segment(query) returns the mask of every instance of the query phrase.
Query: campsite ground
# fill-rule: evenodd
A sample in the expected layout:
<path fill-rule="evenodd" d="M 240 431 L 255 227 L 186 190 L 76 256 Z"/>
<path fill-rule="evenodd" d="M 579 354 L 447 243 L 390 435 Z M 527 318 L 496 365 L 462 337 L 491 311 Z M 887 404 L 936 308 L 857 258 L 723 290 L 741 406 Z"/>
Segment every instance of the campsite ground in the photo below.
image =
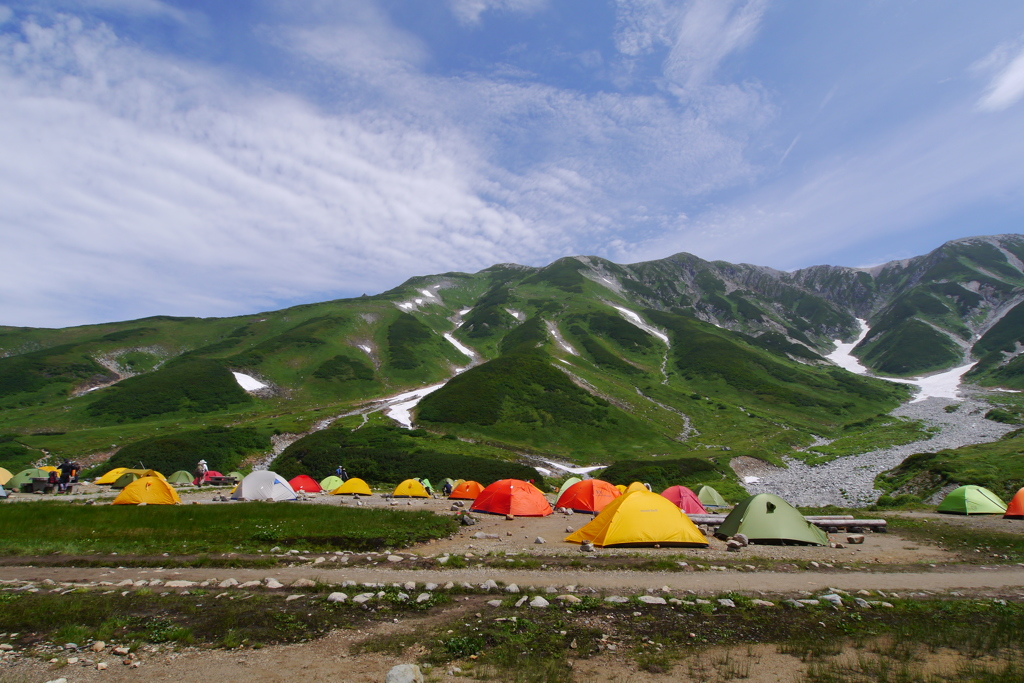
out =
<path fill-rule="evenodd" d="M 61 556 L 7 556 L 0 568 L 0 623 L 14 601 L 39 601 L 39 611 L 59 614 L 65 605 L 69 624 L 50 630 L 20 627 L 17 638 L 0 635 L 0 643 L 14 642 L 14 654 L 1 654 L 0 681 L 43 682 L 63 677 L 70 681 L 205 681 L 229 677 L 258 681 L 311 680 L 382 681 L 391 665 L 415 661 L 431 665 L 427 680 L 658 681 L 674 678 L 705 681 L 868 681 L 903 668 L 905 680 L 980 680 L 979 665 L 996 673 L 983 680 L 1019 680 L 1024 622 L 1024 569 L 1016 563 L 1018 521 L 890 512 L 891 533 L 866 534 L 865 544 L 843 549 L 755 545 L 734 554 L 714 539 L 709 549 L 608 549 L 586 554 L 561 539 L 588 520 L 581 515 L 514 519 L 485 515 L 455 535 L 400 551 L 401 561 L 389 561 L 387 555 L 349 554 L 345 563 L 323 552 L 276 558 L 276 566 L 221 566 L 184 567 L 173 552 L 139 560 L 127 555 L 95 557 L 68 567 Z M 257 620 L 278 623 L 280 638 L 247 637 L 244 625 L 226 622 L 224 632 L 238 628 L 237 641 L 208 636 L 196 626 L 187 639 L 148 646 L 112 631 L 111 639 L 136 647 L 128 666 L 109 654 L 75 653 L 81 661 L 68 665 L 69 654 L 44 647 L 74 635 L 84 643 L 104 631 L 98 626 L 69 628 L 89 612 L 75 600 L 102 594 L 112 625 L 135 618 L 199 624 L 198 614 L 211 618 L 222 605 L 252 605 Z M 986 644 L 955 634 L 958 622 L 979 618 L 1005 632 Z M 383 591 L 388 595 L 357 605 L 333 606 L 324 599 L 331 591 Z M 427 609 L 415 609 L 398 602 L 398 587 L 414 581 L 411 600 L 435 582 Z M 815 599 L 836 588 L 845 603 L 841 610 L 823 602 L 802 608 L 784 606 L 785 599 Z M 428 509 L 449 515 L 450 501 L 400 501 L 400 509 Z M 273 577 L 284 588 L 216 588 L 221 581 L 263 581 Z M 520 597 L 543 596 L 553 604 L 545 609 L 513 606 Z M 143 586 L 154 579 L 197 582 L 195 586 L 166 589 Z M 202 492 L 183 495 L 184 502 L 231 506 Z M 502 587 L 517 583 L 521 593 L 478 589 L 488 578 Z M 306 619 L 330 625 L 323 633 L 301 630 Z M 339 505 L 338 497 L 322 496 L 299 505 Z M 676 598 L 679 604 L 648 604 L 637 596 Z M 363 502 L 366 507 L 393 507 L 376 496 Z M 105 671 L 81 663 L 89 659 L 110 662 Z M 554 598 L 568 593 L 584 601 L 575 605 Z M 341 585 L 345 582 L 381 584 L 375 589 Z M 869 608 L 853 606 L 857 597 L 877 603 Z M 629 597 L 629 603 L 607 603 L 605 596 Z M 292 589 L 301 578 L 316 585 Z M 14 631 L 15 623 L 0 624 L 0 630 Z M 472 538 L 480 532 L 497 538 Z M 772 608 L 751 601 L 772 601 Z M 732 599 L 735 608 L 717 602 Z"/>

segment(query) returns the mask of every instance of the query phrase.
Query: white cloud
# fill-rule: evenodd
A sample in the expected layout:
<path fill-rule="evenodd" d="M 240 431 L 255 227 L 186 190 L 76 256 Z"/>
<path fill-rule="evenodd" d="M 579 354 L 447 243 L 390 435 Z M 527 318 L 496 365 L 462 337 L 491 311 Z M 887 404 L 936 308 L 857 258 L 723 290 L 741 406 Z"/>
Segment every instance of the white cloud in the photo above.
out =
<path fill-rule="evenodd" d="M 530 13 L 535 12 L 543 8 L 548 4 L 548 0 L 449 0 L 450 9 L 459 22 L 468 25 L 480 24 L 481 15 L 488 11 L 497 11 L 521 13 Z"/>
<path fill-rule="evenodd" d="M 4 5 L 0 5 L 0 26 L 6 23 L 13 17 L 13 11 L 8 7 Z"/>
<path fill-rule="evenodd" d="M 667 76 L 678 84 L 690 89 L 708 82 L 721 61 L 730 54 L 748 46 L 756 34 L 766 7 L 766 0 L 692 0 L 683 13 L 671 52 L 667 60 L 665 70 Z"/>
<path fill-rule="evenodd" d="M 992 77 L 985 95 L 979 100 L 978 105 L 982 110 L 993 111 L 1003 110 L 1011 106 L 1024 97 L 1024 48 L 1015 49 L 1015 54 L 1011 54 L 1006 46 L 1002 46 L 975 67 L 979 70 L 997 71 Z"/>

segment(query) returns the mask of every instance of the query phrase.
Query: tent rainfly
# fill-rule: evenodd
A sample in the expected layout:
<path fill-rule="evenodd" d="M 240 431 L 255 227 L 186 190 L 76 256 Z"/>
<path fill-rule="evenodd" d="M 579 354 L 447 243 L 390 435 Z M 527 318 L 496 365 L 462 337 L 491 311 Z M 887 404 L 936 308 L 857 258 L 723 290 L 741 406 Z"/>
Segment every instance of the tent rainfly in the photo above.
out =
<path fill-rule="evenodd" d="M 410 498 L 414 497 L 421 498 L 429 498 L 430 496 L 424 486 L 418 481 L 414 479 L 407 479 L 399 484 L 393 491 L 393 497 L 397 497 Z"/>
<path fill-rule="evenodd" d="M 288 482 L 279 475 L 271 471 L 263 470 L 250 473 L 236 487 L 231 497 L 232 499 L 249 501 L 260 500 L 287 501 L 296 500 L 297 496 Z"/>
<path fill-rule="evenodd" d="M 560 499 L 567 489 L 579 482 L 583 480 L 578 477 L 571 477 L 563 483 L 559 489 L 558 494 L 558 499 Z M 565 507 L 560 505 L 556 505 L 556 507 Z"/>
<path fill-rule="evenodd" d="M 330 492 L 341 486 L 344 482 L 342 479 L 334 475 L 331 475 L 321 480 L 319 484 L 322 490 Z"/>
<path fill-rule="evenodd" d="M 50 472 L 36 468 L 30 468 L 21 471 L 14 475 L 8 482 L 8 487 L 13 490 L 19 490 L 26 484 L 30 484 L 34 478 L 48 478 Z"/>
<path fill-rule="evenodd" d="M 1007 511 L 1007 506 L 996 494 L 984 487 L 973 485 L 964 485 L 950 492 L 937 507 L 937 512 L 951 514 L 977 515 L 982 514 L 1004 515 Z"/>
<path fill-rule="evenodd" d="M 191 484 L 193 480 L 192 474 L 182 469 L 171 474 L 167 479 L 168 483 L 179 485 Z"/>
<path fill-rule="evenodd" d="M 1013 497 L 1010 502 L 1004 515 L 1004 519 L 1024 519 L 1024 488 L 1021 488 Z"/>
<path fill-rule="evenodd" d="M 706 514 L 707 512 L 697 496 L 692 490 L 684 486 L 678 485 L 667 488 L 661 495 L 671 501 L 686 514 Z"/>
<path fill-rule="evenodd" d="M 599 546 L 650 546 L 656 544 L 666 546 L 707 547 L 708 541 L 692 521 L 668 499 L 646 490 L 624 494 L 612 501 L 589 523 L 566 538 L 567 542 L 581 543 L 588 540 Z"/>
<path fill-rule="evenodd" d="M 471 507 L 471 511 L 505 515 L 510 514 L 517 516 L 546 516 L 552 514 L 553 510 L 541 492 L 533 485 L 525 481 L 513 479 L 505 479 L 493 483 L 486 487 L 478 496 Z"/>
<path fill-rule="evenodd" d="M 118 467 L 109 471 L 94 481 L 94 484 L 103 485 L 109 485 L 114 483 L 128 468 L 122 467 Z"/>
<path fill-rule="evenodd" d="M 332 494 L 349 495 L 372 495 L 372 491 L 364 480 L 354 477 L 345 481 L 343 485 L 331 491 Z"/>
<path fill-rule="evenodd" d="M 0 486 L 5 486 L 13 476 L 11 472 L 4 468 L 0 466 Z"/>
<path fill-rule="evenodd" d="M 123 488 L 112 504 L 117 505 L 163 505 L 182 504 L 176 490 L 165 480 L 152 475 L 138 478 Z"/>
<path fill-rule="evenodd" d="M 449 499 L 460 500 L 475 500 L 484 489 L 482 485 L 474 481 L 464 481 L 454 486 Z"/>
<path fill-rule="evenodd" d="M 706 507 L 728 507 L 728 502 L 711 486 L 703 485 L 696 494 L 700 502 Z"/>
<path fill-rule="evenodd" d="M 750 540 L 762 543 L 790 543 L 814 545 L 828 545 L 829 541 L 827 534 L 816 526 L 804 519 L 800 512 L 780 497 L 767 493 L 762 493 L 748 498 L 737 505 L 730 513 L 719 527 L 715 535 L 723 539 L 742 533 Z"/>
<path fill-rule="evenodd" d="M 289 484 L 295 492 L 303 491 L 307 493 L 319 493 L 322 489 L 316 481 L 307 475 L 298 475 L 289 481 Z"/>
<path fill-rule="evenodd" d="M 556 503 L 556 507 L 569 508 L 576 512 L 586 513 L 599 512 L 616 499 L 622 495 L 615 486 L 607 482 L 596 479 L 590 479 L 579 481 L 567 488 L 559 497 Z"/>

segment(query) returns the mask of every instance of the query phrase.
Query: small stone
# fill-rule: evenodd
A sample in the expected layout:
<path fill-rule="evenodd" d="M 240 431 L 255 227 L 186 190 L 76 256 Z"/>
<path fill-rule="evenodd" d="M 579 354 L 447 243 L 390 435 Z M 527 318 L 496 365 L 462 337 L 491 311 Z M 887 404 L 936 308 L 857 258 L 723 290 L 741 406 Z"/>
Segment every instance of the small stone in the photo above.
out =
<path fill-rule="evenodd" d="M 46 683 L 67 683 L 67 679 L 62 677 L 60 678 L 51 680 Z"/>
<path fill-rule="evenodd" d="M 530 607 L 541 608 L 545 608 L 551 604 L 544 598 L 540 596 L 535 596 L 529 603 Z"/>
<path fill-rule="evenodd" d="M 852 545 L 857 544 L 863 544 L 866 537 L 862 534 L 852 534 L 847 536 L 847 543 Z"/>
<path fill-rule="evenodd" d="M 543 538 L 544 537 L 539 536 L 535 538 L 534 543 L 535 544 L 544 544 L 548 542 Z"/>
<path fill-rule="evenodd" d="M 392 667 L 386 674 L 385 683 L 424 683 L 424 678 L 419 666 L 414 664 L 403 664 Z"/>
<path fill-rule="evenodd" d="M 731 608 L 735 608 L 736 606 L 734 601 L 730 599 L 721 598 L 723 599 L 717 599 L 718 604 L 724 607 Z"/>
<path fill-rule="evenodd" d="M 726 550 L 732 552 L 737 552 L 742 549 L 743 545 L 738 541 L 734 539 L 731 539 L 726 542 Z"/>
<path fill-rule="evenodd" d="M 407 591 L 412 591 L 416 589 L 416 583 L 411 581 L 404 583 L 403 585 L 403 589 Z"/>
<path fill-rule="evenodd" d="M 228 588 L 236 586 L 240 583 L 233 578 L 229 578 L 219 583 L 217 587 L 224 588 Z"/>
<path fill-rule="evenodd" d="M 516 594 L 520 592 L 519 586 L 513 583 L 505 587 L 505 592 Z"/>
<path fill-rule="evenodd" d="M 574 595 L 568 594 L 564 594 L 562 595 L 558 595 L 556 599 L 561 602 L 569 604 L 578 604 L 582 602 L 580 598 Z"/>
<path fill-rule="evenodd" d="M 506 514 L 505 518 L 507 522 L 508 521 L 513 521 L 515 520 L 515 516 L 512 514 Z"/>
<path fill-rule="evenodd" d="M 866 609 L 870 609 L 871 607 L 870 603 L 862 598 L 858 597 L 853 600 L 858 607 Z"/>
<path fill-rule="evenodd" d="M 14 648 L 14 646 L 10 644 L 6 643 L 2 644 L 0 644 L 0 651 L 12 651 Z"/>
<path fill-rule="evenodd" d="M 306 597 L 302 594 L 294 594 L 286 597 L 286 602 L 288 602 L 300 599 L 304 597 Z"/>
<path fill-rule="evenodd" d="M 820 596 L 820 599 L 831 603 L 837 606 L 843 606 L 843 602 L 841 597 L 834 593 L 831 593 Z"/>
<path fill-rule="evenodd" d="M 842 543 L 835 543 L 834 546 L 834 548 L 839 549 L 845 549 L 846 546 Z"/>
<path fill-rule="evenodd" d="M 492 600 L 487 602 L 488 605 L 492 607 L 499 607 L 503 604 L 501 600 Z"/>
<path fill-rule="evenodd" d="M 398 592 L 397 599 L 400 601 L 408 601 L 410 597 L 407 593 L 402 592 Z"/>
<path fill-rule="evenodd" d="M 112 649 L 112 654 L 119 656 L 125 656 L 129 654 L 130 650 L 129 647 L 119 646 Z"/>
<path fill-rule="evenodd" d="M 242 589 L 246 589 L 258 587 L 262 585 L 260 581 L 253 580 L 239 584 L 236 588 Z"/>
<path fill-rule="evenodd" d="M 432 597 L 430 593 L 424 592 L 418 595 L 416 599 L 416 603 L 419 604 L 429 601 Z"/>
<path fill-rule="evenodd" d="M 444 590 L 452 590 L 455 586 L 453 582 L 449 581 L 443 587 Z"/>
<path fill-rule="evenodd" d="M 595 551 L 595 545 L 590 541 L 584 541 L 580 547 L 580 551 L 584 553 L 591 553 Z"/>
<path fill-rule="evenodd" d="M 654 604 L 663 605 L 668 603 L 664 598 L 648 595 L 641 595 L 638 599 L 642 602 L 648 604 Z"/>
<path fill-rule="evenodd" d="M 793 599 L 785 599 L 784 603 L 794 608 L 802 608 L 806 606 L 800 602 Z"/>
<path fill-rule="evenodd" d="M 403 561 L 404 558 L 402 556 L 394 555 L 390 555 L 387 557 L 387 561 L 393 563 L 397 563 Z"/>
<path fill-rule="evenodd" d="M 497 540 L 501 537 L 496 534 L 492 534 L 481 532 L 476 532 L 472 537 L 476 539 L 483 540 Z"/>
<path fill-rule="evenodd" d="M 369 593 L 365 593 L 355 596 L 352 600 L 353 602 L 359 604 L 363 604 L 369 601 L 374 595 Z"/>
<path fill-rule="evenodd" d="M 885 608 L 894 608 L 894 604 L 887 602 L 883 602 L 882 601 L 881 606 Z"/>
<path fill-rule="evenodd" d="M 739 534 L 735 534 L 732 538 L 737 541 L 741 543 L 745 547 L 750 544 L 748 537 L 741 533 Z"/>
<path fill-rule="evenodd" d="M 92 644 L 91 649 L 94 652 L 101 652 L 105 649 L 106 645 L 104 641 L 97 641 Z"/>
<path fill-rule="evenodd" d="M 198 584 L 196 582 L 184 580 L 173 580 L 171 581 L 167 581 L 164 585 L 168 588 L 187 588 L 196 586 Z"/>
<path fill-rule="evenodd" d="M 621 596 L 610 596 L 605 598 L 605 602 L 620 604 L 628 603 L 629 599 Z"/>
<path fill-rule="evenodd" d="M 65 643 L 64 649 L 67 650 L 77 650 L 79 646 L 76 643 L 70 642 L 66 644 Z"/>
<path fill-rule="evenodd" d="M 702 605 L 709 605 L 712 603 L 708 600 L 702 599 L 701 598 L 697 598 L 696 600 L 695 598 L 695 604 Z"/>
<path fill-rule="evenodd" d="M 758 607 L 775 607 L 775 604 L 772 602 L 760 599 L 751 599 L 751 604 Z"/>
<path fill-rule="evenodd" d="M 445 564 L 449 561 L 450 557 L 450 556 L 447 555 L 439 557 L 436 561 L 440 564 Z"/>
<path fill-rule="evenodd" d="M 99 670 L 105 670 L 108 668 L 108 664 L 105 662 L 100 662 L 96 664 L 96 669 Z"/>
<path fill-rule="evenodd" d="M 348 598 L 347 594 L 340 592 L 333 592 L 327 596 L 327 601 L 331 603 L 344 603 Z"/>
<path fill-rule="evenodd" d="M 316 586 L 315 582 L 309 579 L 304 578 L 300 578 L 291 584 L 293 588 L 311 588 Z"/>
<path fill-rule="evenodd" d="M 283 587 L 283 584 L 277 580 L 273 578 L 265 578 L 265 584 L 266 588 L 271 589 L 278 589 Z"/>
<path fill-rule="evenodd" d="M 480 589 L 487 591 L 498 588 L 497 584 L 493 579 L 489 579 L 480 585 Z"/>
<path fill-rule="evenodd" d="M 802 599 L 797 601 L 805 605 L 812 606 L 816 606 L 820 605 L 820 601 L 815 599 Z"/>
<path fill-rule="evenodd" d="M 811 567 L 818 568 L 820 567 L 819 563 L 815 561 L 811 561 L 812 562 L 809 563 Z"/>

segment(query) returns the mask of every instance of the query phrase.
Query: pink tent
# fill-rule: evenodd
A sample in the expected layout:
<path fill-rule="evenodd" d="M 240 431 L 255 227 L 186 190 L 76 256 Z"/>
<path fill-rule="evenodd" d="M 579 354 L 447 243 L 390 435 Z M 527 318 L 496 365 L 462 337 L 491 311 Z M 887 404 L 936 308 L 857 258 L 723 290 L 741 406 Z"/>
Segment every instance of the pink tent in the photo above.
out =
<path fill-rule="evenodd" d="M 706 510 L 694 492 L 685 486 L 677 485 L 664 490 L 661 495 L 669 500 L 687 514 L 707 514 Z"/>

